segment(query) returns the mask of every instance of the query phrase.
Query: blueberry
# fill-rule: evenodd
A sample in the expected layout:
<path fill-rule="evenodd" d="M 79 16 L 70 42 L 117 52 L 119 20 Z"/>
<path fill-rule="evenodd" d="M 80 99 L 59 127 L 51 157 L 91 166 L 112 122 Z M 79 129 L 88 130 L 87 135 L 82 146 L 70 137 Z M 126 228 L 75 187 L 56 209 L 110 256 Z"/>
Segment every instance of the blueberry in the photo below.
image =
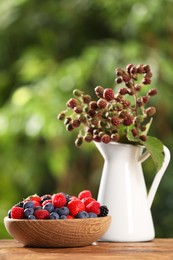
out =
<path fill-rule="evenodd" d="M 45 210 L 46 210 L 51 213 L 52 212 L 54 212 L 54 205 L 52 203 L 48 203 L 44 205 L 43 208 Z"/>
<path fill-rule="evenodd" d="M 65 216 L 69 215 L 69 209 L 68 208 L 64 206 L 65 207 L 57 208 L 55 210 L 60 216 L 62 215 L 66 215 Z"/>
<path fill-rule="evenodd" d="M 34 208 L 34 202 L 32 201 L 26 201 L 25 203 L 24 201 L 23 207 L 24 209 L 29 208 Z"/>
<path fill-rule="evenodd" d="M 50 212 L 50 217 L 48 218 L 53 219 L 59 219 L 59 217 L 58 213 L 54 212 L 52 212 L 51 214 Z"/>
<path fill-rule="evenodd" d="M 33 215 L 29 215 L 28 218 L 28 219 L 33 220 L 37 218 Z"/>
<path fill-rule="evenodd" d="M 90 212 L 88 214 L 90 219 L 91 218 L 97 218 L 97 214 L 93 213 L 94 212 Z"/>
<path fill-rule="evenodd" d="M 39 210 L 43 208 L 41 206 L 37 206 L 33 209 L 38 210 L 39 208 Z"/>
<path fill-rule="evenodd" d="M 28 218 L 29 215 L 33 215 L 34 211 L 34 209 L 32 208 L 27 208 L 24 210 L 24 214 L 25 218 Z"/>
<path fill-rule="evenodd" d="M 61 214 L 60 219 L 67 219 L 67 216 L 66 215 L 62 215 Z"/>
<path fill-rule="evenodd" d="M 89 218 L 89 214 L 85 211 L 83 211 L 79 212 L 76 216 L 76 218 Z"/>

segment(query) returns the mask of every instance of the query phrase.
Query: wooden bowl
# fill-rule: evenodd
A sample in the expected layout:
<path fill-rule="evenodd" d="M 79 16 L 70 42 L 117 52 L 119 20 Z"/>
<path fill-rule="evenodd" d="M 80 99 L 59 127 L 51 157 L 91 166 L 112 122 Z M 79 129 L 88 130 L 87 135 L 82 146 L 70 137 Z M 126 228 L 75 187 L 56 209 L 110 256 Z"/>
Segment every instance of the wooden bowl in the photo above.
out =
<path fill-rule="evenodd" d="M 4 223 L 6 228 L 8 232 L 12 237 L 20 242 L 25 246 L 38 247 L 72 247 L 85 246 L 90 244 L 98 240 L 107 230 L 110 224 L 111 220 L 110 215 L 105 217 L 93 218 L 82 219 L 48 220 L 28 220 L 24 219 L 20 220 L 16 219 L 11 219 L 7 217 L 4 218 Z"/>

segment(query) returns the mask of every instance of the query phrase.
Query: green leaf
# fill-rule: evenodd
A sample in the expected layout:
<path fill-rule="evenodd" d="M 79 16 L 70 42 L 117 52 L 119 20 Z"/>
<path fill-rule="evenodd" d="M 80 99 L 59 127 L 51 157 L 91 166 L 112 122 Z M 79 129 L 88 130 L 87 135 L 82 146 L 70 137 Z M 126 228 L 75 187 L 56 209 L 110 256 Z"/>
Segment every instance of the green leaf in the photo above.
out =
<path fill-rule="evenodd" d="M 151 155 L 151 157 L 153 161 L 157 171 L 161 168 L 164 160 L 164 157 L 163 146 L 162 142 L 158 139 L 154 137 L 148 136 L 146 141 L 141 143 L 145 146 L 145 147 L 147 151 L 149 151 Z"/>

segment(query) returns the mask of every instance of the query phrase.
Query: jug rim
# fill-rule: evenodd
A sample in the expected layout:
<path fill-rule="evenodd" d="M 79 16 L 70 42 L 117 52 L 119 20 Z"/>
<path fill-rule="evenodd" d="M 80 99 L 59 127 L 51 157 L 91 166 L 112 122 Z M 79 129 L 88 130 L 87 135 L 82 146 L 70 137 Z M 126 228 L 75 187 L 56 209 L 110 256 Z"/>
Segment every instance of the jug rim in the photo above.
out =
<path fill-rule="evenodd" d="M 108 143 L 107 144 L 103 142 L 99 142 L 93 141 L 97 146 L 97 144 L 100 145 L 98 144 L 104 145 L 105 145 L 105 146 L 110 144 L 113 145 L 119 145 L 129 147 L 133 147 L 131 146 L 135 147 L 144 148 L 144 145 L 134 144 L 132 144 L 128 143 L 130 144 L 125 143 L 117 142 L 112 141 Z"/>

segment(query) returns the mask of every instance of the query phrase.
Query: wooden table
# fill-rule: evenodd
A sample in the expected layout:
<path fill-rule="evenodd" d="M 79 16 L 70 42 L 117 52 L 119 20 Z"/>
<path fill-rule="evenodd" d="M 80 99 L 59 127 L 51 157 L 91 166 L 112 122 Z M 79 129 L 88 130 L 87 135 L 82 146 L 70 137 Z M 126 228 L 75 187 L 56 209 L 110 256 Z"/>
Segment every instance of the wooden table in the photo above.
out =
<path fill-rule="evenodd" d="M 74 248 L 34 248 L 24 247 L 19 243 L 14 240 L 0 240 L 0 260 L 39 260 L 51 260 L 55 259 L 58 260 L 69 259 L 74 260 L 96 259 L 100 260 L 105 259 L 109 260 L 110 259 L 131 259 L 135 260 L 148 259 L 157 259 L 155 260 L 163 259 L 161 260 L 168 259 L 173 260 L 173 239 L 156 239 L 151 242 L 139 243 L 119 243 L 97 242 L 89 246 Z"/>

